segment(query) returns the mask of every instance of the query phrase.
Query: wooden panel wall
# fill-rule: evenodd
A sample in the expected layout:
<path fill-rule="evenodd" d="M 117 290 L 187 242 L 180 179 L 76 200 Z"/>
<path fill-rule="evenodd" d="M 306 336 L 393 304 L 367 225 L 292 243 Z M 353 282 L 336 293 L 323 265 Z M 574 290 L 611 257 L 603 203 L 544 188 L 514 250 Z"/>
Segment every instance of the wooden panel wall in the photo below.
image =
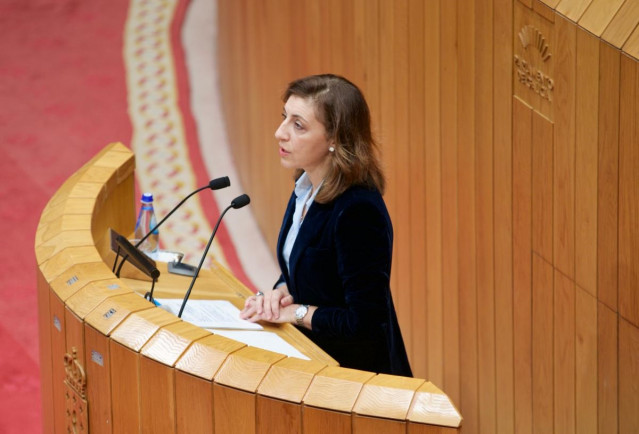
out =
<path fill-rule="evenodd" d="M 639 11 L 635 1 L 625 0 L 325 0 L 218 0 L 220 82 L 229 137 L 243 183 L 266 239 L 274 247 L 285 204 L 293 186 L 291 174 L 280 167 L 273 133 L 280 122 L 281 94 L 289 81 L 308 74 L 330 72 L 344 75 L 362 87 L 371 108 L 375 132 L 381 144 L 389 188 L 385 197 L 395 226 L 393 293 L 414 372 L 440 386 L 462 410 L 464 433 L 639 432 L 639 191 L 639 42 Z M 519 80 L 514 61 L 515 54 L 552 81 L 547 90 Z M 522 48 L 521 32 L 538 37 L 528 49 Z M 552 55 L 543 60 L 543 43 Z"/>

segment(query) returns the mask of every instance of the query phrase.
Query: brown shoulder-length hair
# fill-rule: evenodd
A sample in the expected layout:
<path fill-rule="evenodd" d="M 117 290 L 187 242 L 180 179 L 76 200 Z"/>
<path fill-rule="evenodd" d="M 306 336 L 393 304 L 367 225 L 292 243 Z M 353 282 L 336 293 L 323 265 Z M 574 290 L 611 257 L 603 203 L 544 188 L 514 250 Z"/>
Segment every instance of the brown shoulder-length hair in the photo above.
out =
<path fill-rule="evenodd" d="M 329 156 L 330 164 L 321 188 L 315 199 L 319 203 L 329 203 L 351 186 L 360 185 L 377 190 L 383 195 L 385 187 L 385 180 L 378 156 L 378 147 L 372 135 L 369 109 L 363 94 L 357 86 L 343 77 L 331 74 L 323 74 L 302 78 L 291 82 L 283 95 L 284 103 L 293 95 L 305 99 L 310 99 L 314 104 L 316 116 L 325 127 L 328 140 L 333 140 L 335 149 Z M 299 168 L 295 174 L 296 180 L 304 171 Z"/>

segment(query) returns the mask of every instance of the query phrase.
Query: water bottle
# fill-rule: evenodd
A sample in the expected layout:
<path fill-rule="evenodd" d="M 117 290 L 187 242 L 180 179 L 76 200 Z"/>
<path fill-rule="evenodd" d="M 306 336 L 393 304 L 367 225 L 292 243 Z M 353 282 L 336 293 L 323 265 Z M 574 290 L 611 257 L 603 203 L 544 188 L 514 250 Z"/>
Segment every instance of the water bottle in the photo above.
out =
<path fill-rule="evenodd" d="M 150 193 L 143 193 L 141 200 L 141 206 L 135 229 L 135 238 L 138 240 L 142 239 L 157 224 L 153 206 L 153 195 Z M 148 236 L 144 242 L 138 247 L 140 251 L 150 254 L 157 252 L 158 246 L 159 231 L 155 229 L 152 234 Z"/>

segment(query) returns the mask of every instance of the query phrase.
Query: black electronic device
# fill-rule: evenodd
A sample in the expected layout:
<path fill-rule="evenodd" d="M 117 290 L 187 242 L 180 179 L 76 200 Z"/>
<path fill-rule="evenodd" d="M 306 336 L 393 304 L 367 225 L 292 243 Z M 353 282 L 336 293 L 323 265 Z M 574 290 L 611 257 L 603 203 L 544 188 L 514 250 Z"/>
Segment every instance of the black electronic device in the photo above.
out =
<path fill-rule="evenodd" d="M 174 262 L 168 262 L 168 270 L 170 273 L 182 275 L 190 277 L 194 276 L 197 270 L 196 266 L 180 262 Z"/>
<path fill-rule="evenodd" d="M 116 275 L 119 279 L 121 269 L 125 261 L 127 261 L 152 279 L 152 286 L 150 291 L 145 294 L 145 298 L 153 302 L 153 293 L 154 287 L 160 275 L 155 262 L 145 254 L 140 251 L 134 246 L 123 236 L 112 230 L 112 238 L 117 246 L 118 250 L 123 252 L 123 259 L 117 270 Z"/>

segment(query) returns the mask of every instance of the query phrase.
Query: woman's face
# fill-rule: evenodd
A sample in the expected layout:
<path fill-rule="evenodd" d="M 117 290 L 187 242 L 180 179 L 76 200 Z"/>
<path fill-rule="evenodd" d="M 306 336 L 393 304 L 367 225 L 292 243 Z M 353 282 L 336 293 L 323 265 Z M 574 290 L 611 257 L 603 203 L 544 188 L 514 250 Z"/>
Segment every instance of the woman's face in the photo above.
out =
<path fill-rule="evenodd" d="M 287 168 L 302 169 L 310 176 L 314 185 L 323 179 L 329 159 L 329 149 L 331 142 L 327 139 L 324 125 L 317 119 L 314 106 L 311 100 L 292 95 L 285 103 L 282 115 L 283 119 L 275 134 L 279 144 L 279 153 L 282 165 Z"/>

